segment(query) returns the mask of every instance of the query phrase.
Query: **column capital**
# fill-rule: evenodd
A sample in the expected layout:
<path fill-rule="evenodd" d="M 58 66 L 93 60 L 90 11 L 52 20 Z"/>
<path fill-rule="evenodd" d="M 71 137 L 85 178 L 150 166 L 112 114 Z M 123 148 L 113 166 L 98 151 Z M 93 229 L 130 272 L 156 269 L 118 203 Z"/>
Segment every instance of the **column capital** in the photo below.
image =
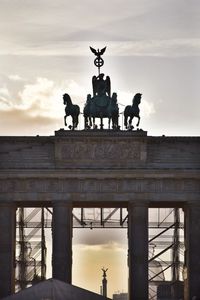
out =
<path fill-rule="evenodd" d="M 66 200 L 67 201 L 62 200 L 58 200 L 56 201 L 52 201 L 52 206 L 55 207 L 66 207 L 73 208 L 73 206 L 72 201 Z"/>
<path fill-rule="evenodd" d="M 134 200 L 133 201 L 129 201 L 128 203 L 128 207 L 131 207 L 129 208 L 134 207 L 149 207 L 149 201 Z"/>
<path fill-rule="evenodd" d="M 200 208 L 200 198 L 199 201 L 188 201 L 184 203 L 184 208 L 185 208 L 189 207 L 187 208 L 196 207 Z"/>
<path fill-rule="evenodd" d="M 16 208 L 17 208 L 17 206 L 15 202 L 11 201 L 0 201 L 0 207 L 8 207 L 13 208 L 11 207 Z"/>

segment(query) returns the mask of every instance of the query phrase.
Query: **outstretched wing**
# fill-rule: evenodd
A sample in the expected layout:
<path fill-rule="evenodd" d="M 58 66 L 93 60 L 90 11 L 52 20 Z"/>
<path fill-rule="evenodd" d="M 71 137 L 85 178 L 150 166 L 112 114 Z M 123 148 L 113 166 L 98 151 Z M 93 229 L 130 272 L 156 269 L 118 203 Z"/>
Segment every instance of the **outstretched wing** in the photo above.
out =
<path fill-rule="evenodd" d="M 90 48 L 93 54 L 94 53 L 96 55 L 98 55 L 97 51 L 93 48 L 90 46 Z"/>
<path fill-rule="evenodd" d="M 106 47 L 105 47 L 101 49 L 99 54 L 102 55 L 103 55 L 106 49 Z"/>
<path fill-rule="evenodd" d="M 111 96 L 111 83 L 110 78 L 108 75 L 106 78 L 106 91 L 109 97 Z"/>

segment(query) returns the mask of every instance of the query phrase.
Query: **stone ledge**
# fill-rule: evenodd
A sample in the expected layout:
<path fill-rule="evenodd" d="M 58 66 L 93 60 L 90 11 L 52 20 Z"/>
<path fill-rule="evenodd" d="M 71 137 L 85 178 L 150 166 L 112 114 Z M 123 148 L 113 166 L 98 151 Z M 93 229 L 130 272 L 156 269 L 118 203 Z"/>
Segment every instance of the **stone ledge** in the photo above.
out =
<path fill-rule="evenodd" d="M 109 136 L 114 137 L 120 136 L 135 137 L 146 137 L 147 135 L 147 131 L 139 130 L 128 131 L 120 130 L 92 130 L 94 129 L 86 130 L 77 130 L 71 131 L 73 130 L 67 130 L 61 129 L 57 131 L 55 131 L 55 136 L 63 137 L 70 136 L 77 136 L 86 137 L 84 136 L 91 137 L 101 137 L 101 136 L 105 137 Z"/>

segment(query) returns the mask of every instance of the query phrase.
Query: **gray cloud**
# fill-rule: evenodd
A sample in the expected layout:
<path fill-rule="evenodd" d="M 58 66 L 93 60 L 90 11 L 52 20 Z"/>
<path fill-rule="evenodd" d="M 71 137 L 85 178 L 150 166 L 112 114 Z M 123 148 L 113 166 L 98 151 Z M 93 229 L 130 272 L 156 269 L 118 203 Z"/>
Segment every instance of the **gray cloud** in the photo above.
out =
<path fill-rule="evenodd" d="M 2 0 L 0 4 L 0 16 L 2 25 L 0 29 L 1 37 L 1 53 L 41 53 L 48 54 L 52 48 L 60 53 L 62 48 L 66 48 L 66 54 L 70 53 L 69 45 L 65 42 L 80 41 L 117 41 L 130 41 L 137 41 L 154 40 L 158 42 L 164 40 L 185 39 L 199 38 L 200 16 L 200 4 L 197 0 L 185 1 L 179 0 L 175 1 L 169 0 L 162 1 L 158 0 L 152 1 L 143 0 L 137 1 L 119 1 L 121 0 L 109 1 L 105 6 L 100 2 L 96 2 L 89 0 L 84 0 L 84 6 L 81 1 L 71 2 L 67 2 L 62 0 L 56 1 L 51 1 L 41 0 L 36 3 L 31 1 L 21 2 L 14 0 L 10 2 Z M 75 47 L 71 47 L 71 55 L 74 51 Z"/>
<path fill-rule="evenodd" d="M 111 246 L 115 247 L 117 243 L 118 244 L 122 245 L 122 244 L 126 246 L 127 244 L 127 229 L 119 229 L 119 228 L 115 230 L 111 229 L 95 229 L 91 230 L 87 229 L 74 229 L 73 232 L 73 243 L 75 244 L 79 244 L 93 246 L 100 246 L 105 248 L 103 249 L 110 248 L 111 248 Z"/>

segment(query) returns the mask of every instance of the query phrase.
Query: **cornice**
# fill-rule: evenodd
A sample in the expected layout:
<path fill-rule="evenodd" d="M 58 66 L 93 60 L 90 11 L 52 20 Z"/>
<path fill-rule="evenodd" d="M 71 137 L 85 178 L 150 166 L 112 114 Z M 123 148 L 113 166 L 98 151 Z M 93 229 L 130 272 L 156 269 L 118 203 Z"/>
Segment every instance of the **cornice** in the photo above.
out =
<path fill-rule="evenodd" d="M 77 178 L 81 179 L 88 178 L 93 178 L 106 179 L 104 178 L 113 179 L 121 179 L 119 178 L 127 179 L 131 178 L 140 179 L 150 179 L 148 178 L 157 179 L 185 179 L 200 179 L 200 169 L 165 169 L 103 169 L 44 169 L 11 169 L 7 170 L 0 170 L 0 179 L 10 179 L 43 178 Z"/>

